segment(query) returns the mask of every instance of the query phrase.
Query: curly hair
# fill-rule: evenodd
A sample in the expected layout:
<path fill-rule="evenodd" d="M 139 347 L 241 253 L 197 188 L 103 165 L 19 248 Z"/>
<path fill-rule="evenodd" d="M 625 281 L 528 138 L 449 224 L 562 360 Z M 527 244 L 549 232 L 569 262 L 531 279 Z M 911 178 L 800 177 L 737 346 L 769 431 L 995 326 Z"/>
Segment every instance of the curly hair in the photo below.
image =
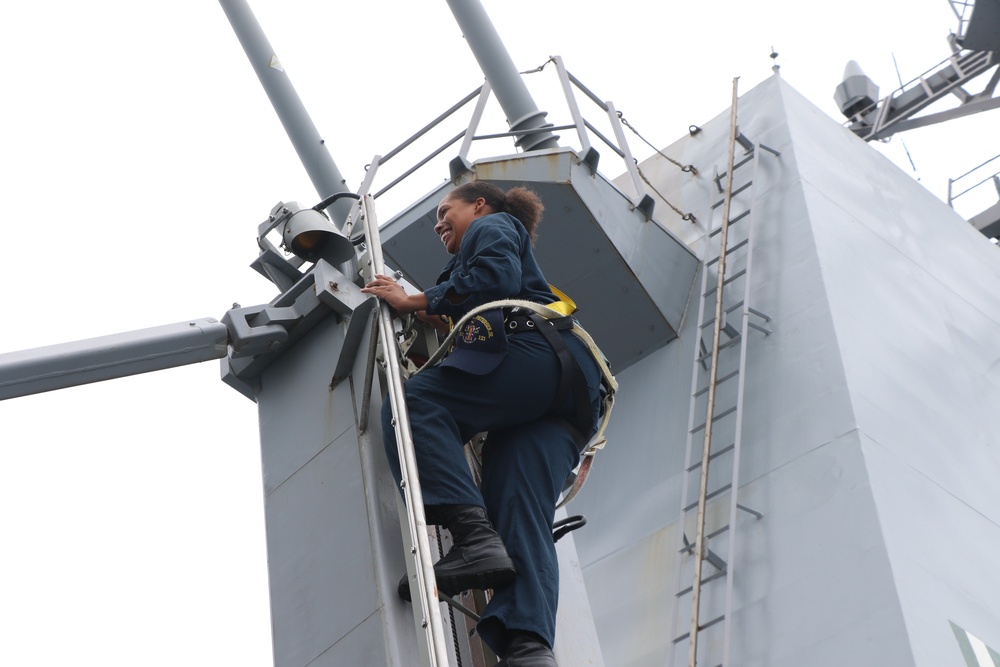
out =
<path fill-rule="evenodd" d="M 526 187 L 515 187 L 505 192 L 493 184 L 483 181 L 472 181 L 456 188 L 447 195 L 471 204 L 481 197 L 493 211 L 507 213 L 518 219 L 524 225 L 533 243 L 537 237 L 537 229 L 542 219 L 544 206 L 538 195 L 532 190 Z"/>

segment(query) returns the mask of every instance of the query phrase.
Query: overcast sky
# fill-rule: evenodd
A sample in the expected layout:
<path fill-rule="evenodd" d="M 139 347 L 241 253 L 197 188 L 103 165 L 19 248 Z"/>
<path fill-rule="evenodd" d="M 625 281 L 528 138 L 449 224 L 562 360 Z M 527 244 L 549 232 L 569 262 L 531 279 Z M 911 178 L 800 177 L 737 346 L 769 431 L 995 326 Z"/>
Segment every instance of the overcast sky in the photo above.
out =
<path fill-rule="evenodd" d="M 4 216 L 0 353 L 222 314 L 235 302 L 251 306 L 273 299 L 276 289 L 248 267 L 256 255 L 255 228 L 278 200 L 312 204 L 318 200 L 219 5 L 208 0 L 51 2 L 0 2 L 0 25 L 4 26 L 3 106 L 0 115 L 0 186 Z M 272 665 L 256 405 L 219 381 L 216 361 L 162 372 L 0 402 L 0 664 L 11 665 Z M 727 109 L 735 75 L 743 92 L 772 75 L 772 46 L 783 78 L 834 119 L 841 120 L 832 98 L 847 60 L 855 58 L 886 94 L 897 85 L 893 54 L 906 81 L 947 58 L 946 35 L 958 26 L 946 0 L 891 0 L 813 5 L 799 1 L 682 3 L 659 0 L 484 0 L 519 70 L 534 68 L 556 53 L 597 96 L 614 101 L 632 125 L 659 147 Z M 373 155 L 387 152 L 481 82 L 481 75 L 445 2 L 252 0 L 251 6 L 352 189 L 358 186 Z M 953 124 L 920 130 L 876 147 L 942 198 L 950 178 L 998 154 L 996 111 Z M 411 191 L 420 194 L 446 177 L 440 172 L 422 175 Z M 653 151 L 633 140 L 640 160 Z"/>

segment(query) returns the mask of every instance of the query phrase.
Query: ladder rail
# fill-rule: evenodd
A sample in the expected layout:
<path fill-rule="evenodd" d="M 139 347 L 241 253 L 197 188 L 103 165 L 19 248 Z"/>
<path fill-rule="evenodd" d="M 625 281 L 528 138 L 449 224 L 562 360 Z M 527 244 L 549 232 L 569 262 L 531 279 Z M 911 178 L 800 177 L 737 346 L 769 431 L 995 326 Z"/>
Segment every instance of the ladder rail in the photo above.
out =
<path fill-rule="evenodd" d="M 684 471 L 682 475 L 681 504 L 680 519 L 678 527 L 678 543 L 680 547 L 676 553 L 683 553 L 688 547 L 686 536 L 685 506 L 687 502 L 689 487 L 690 472 L 703 464 L 700 458 L 698 464 L 692 464 L 693 442 L 695 433 L 696 401 L 692 400 L 689 407 L 689 414 L 685 453 Z M 692 372 L 691 387 L 692 396 L 698 395 L 700 358 L 701 349 L 696 342 L 694 353 L 695 360 Z M 704 321 L 706 299 L 699 297 L 696 333 L 697 340 L 702 341 L 702 333 L 700 323 Z M 680 616 L 680 594 L 675 594 L 675 610 L 671 637 L 678 637 Z M 703 295 L 707 289 L 709 269 L 707 262 L 702 261 L 701 274 L 701 288 L 697 294 Z M 679 565 L 675 570 L 675 578 L 674 589 L 675 593 L 681 591 L 681 583 L 683 570 Z M 705 239 L 706 243 L 704 253 L 707 257 L 711 228 L 711 216 L 709 216 Z M 669 654 L 669 665 L 673 667 L 674 663 L 675 651 L 671 650 Z"/>
<path fill-rule="evenodd" d="M 692 598 L 692 611 L 688 667 L 696 667 L 697 655 L 703 555 L 705 551 L 705 514 L 707 502 L 711 440 L 713 429 L 713 417 L 722 327 L 723 291 L 725 275 L 729 220 L 732 200 L 733 176 L 737 130 L 738 76 L 733 81 L 730 127 L 730 138 L 727 162 L 725 197 L 720 238 L 720 255 L 718 264 L 715 309 L 715 322 L 713 326 L 713 339 L 706 413 L 706 418 L 699 491 L 699 502 L 696 523 L 695 554 Z"/>
<path fill-rule="evenodd" d="M 753 223 L 756 204 L 754 193 L 758 192 L 759 188 L 754 188 L 748 210 L 749 215 L 746 221 L 746 257 L 744 270 L 746 277 L 744 282 L 739 359 L 739 368 L 736 376 L 737 382 L 737 392 L 733 450 L 732 491 L 730 496 L 729 517 L 729 525 L 732 529 L 729 537 L 727 559 L 728 576 L 726 581 L 725 604 L 725 616 L 727 620 L 724 627 L 722 665 L 726 667 L 730 666 L 731 638 L 731 619 L 733 611 L 735 552 L 736 543 L 735 532 L 737 513 L 741 508 L 738 502 L 738 487 L 740 467 L 743 419 L 743 406 L 745 395 L 745 383 L 749 330 L 751 326 L 750 317 L 752 310 L 750 306 L 752 265 L 754 245 Z M 752 170 L 752 180 L 757 183 L 760 163 L 760 146 L 755 143 Z"/>
<path fill-rule="evenodd" d="M 713 211 L 723 207 L 719 227 L 708 226 L 701 258 L 702 274 L 695 348 L 679 524 L 679 559 L 675 572 L 675 603 L 673 621 L 673 650 L 669 651 L 671 667 L 680 662 L 681 642 L 688 640 L 688 667 L 696 667 L 699 649 L 717 667 L 731 667 L 732 623 L 735 596 L 736 520 L 741 511 L 763 519 L 763 514 L 738 503 L 749 336 L 750 328 L 769 336 L 772 331 L 752 320 L 751 315 L 766 323 L 772 318 L 750 306 L 754 247 L 754 215 L 758 202 L 758 190 L 752 188 L 760 176 L 762 149 L 780 158 L 780 152 L 743 136 L 736 126 L 738 78 L 734 82 L 727 172 L 714 178 L 724 198 L 710 204 Z M 722 461 L 723 455 L 730 467 L 728 481 L 709 463 Z M 737 186 L 735 171 L 744 165 L 750 165 L 750 177 Z M 690 619 L 683 618 L 681 597 L 692 595 Z M 695 461 L 695 438 L 705 429 L 700 460 Z M 725 553 L 716 553 L 709 544 L 726 535 Z M 741 192 L 748 196 L 745 210 L 733 217 Z M 700 476 L 697 499 L 690 499 L 695 473 Z M 726 316 L 740 312 L 740 324 L 728 323 Z M 726 584 L 714 584 L 709 598 L 702 589 L 723 578 Z M 738 158 L 734 155 L 737 143 L 746 150 L 746 157 Z M 711 607 L 711 619 L 701 623 L 701 614 Z M 716 569 L 706 577 L 703 568 L 706 561 Z M 688 542 L 688 529 L 696 530 L 695 542 Z M 689 619 L 689 630 L 678 636 L 679 630 Z M 724 300 L 731 296 L 739 300 L 727 307 Z M 711 348 L 704 342 L 711 326 Z M 691 576 L 690 584 L 682 589 L 682 579 Z M 688 525 L 697 509 L 697 525 Z M 714 626 L 711 636 L 698 636 Z M 715 524 L 720 518 L 726 522 L 721 527 Z M 741 292 L 735 281 L 743 280 Z M 707 313 L 714 304 L 714 315 Z M 712 441 L 724 437 L 719 445 Z"/>
<path fill-rule="evenodd" d="M 418 634 L 423 631 L 429 667 L 445 667 L 449 664 L 447 644 L 445 640 L 444 623 L 439 603 L 424 509 L 403 385 L 402 373 L 398 357 L 391 352 L 396 349 L 391 311 L 388 305 L 380 299 L 378 313 L 379 338 L 384 351 L 386 375 L 393 412 L 402 476 L 401 488 L 404 496 L 409 531 L 416 568 L 417 592 L 422 618 L 419 623 Z M 366 193 L 361 200 L 362 215 L 373 274 L 385 272 L 377 219 L 372 196 Z"/>

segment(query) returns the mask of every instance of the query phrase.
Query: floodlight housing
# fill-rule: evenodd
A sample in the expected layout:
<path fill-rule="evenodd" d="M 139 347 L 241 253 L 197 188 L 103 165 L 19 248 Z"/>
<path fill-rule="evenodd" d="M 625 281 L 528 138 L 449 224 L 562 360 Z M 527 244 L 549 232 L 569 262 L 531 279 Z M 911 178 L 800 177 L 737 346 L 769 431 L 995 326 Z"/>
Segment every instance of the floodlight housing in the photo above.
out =
<path fill-rule="evenodd" d="M 355 249 L 351 243 L 333 224 L 325 213 L 310 208 L 292 211 L 280 228 L 283 247 L 306 261 L 313 262 L 323 259 L 333 264 L 340 264 L 355 256 Z"/>

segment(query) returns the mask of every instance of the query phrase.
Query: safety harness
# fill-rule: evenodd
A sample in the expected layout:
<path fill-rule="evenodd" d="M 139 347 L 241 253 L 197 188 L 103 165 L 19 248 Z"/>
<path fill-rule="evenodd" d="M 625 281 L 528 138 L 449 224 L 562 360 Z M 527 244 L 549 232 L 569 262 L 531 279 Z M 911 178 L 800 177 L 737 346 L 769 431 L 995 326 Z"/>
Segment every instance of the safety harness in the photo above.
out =
<path fill-rule="evenodd" d="M 457 322 L 441 345 L 414 374 L 441 361 L 465 323 L 479 314 L 492 309 L 503 309 L 505 316 L 505 332 L 512 334 L 536 330 L 543 335 L 556 353 L 561 369 L 559 386 L 548 413 L 552 414 L 563 405 L 569 393 L 573 394 L 576 424 L 555 416 L 549 417 L 570 432 L 580 450 L 581 462 L 568 481 L 564 490 L 565 494 L 557 507 L 561 507 L 573 499 L 585 483 L 597 451 L 604 448 L 607 441 L 605 435 L 618 385 L 605 357 L 591 337 L 571 316 L 575 306 L 563 293 L 553 290 L 560 300 L 549 306 L 523 300 L 507 299 L 487 303 L 471 310 Z M 587 386 L 581 369 L 559 332 L 568 330 L 584 343 L 601 372 L 601 401 L 597 429 L 593 429 Z"/>

